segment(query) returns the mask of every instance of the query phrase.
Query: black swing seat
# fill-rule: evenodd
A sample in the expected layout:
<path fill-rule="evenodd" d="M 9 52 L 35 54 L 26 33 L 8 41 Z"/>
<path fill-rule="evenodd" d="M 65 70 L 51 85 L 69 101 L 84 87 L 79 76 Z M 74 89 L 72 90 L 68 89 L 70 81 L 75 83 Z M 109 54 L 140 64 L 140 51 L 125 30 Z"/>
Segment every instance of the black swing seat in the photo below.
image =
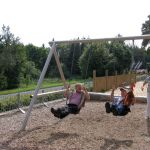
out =
<path fill-rule="evenodd" d="M 127 106 L 125 106 L 125 108 L 124 112 L 120 113 L 122 114 L 118 114 L 118 112 L 114 109 L 112 112 L 114 116 L 124 116 L 128 114 L 130 112 L 131 112 L 130 108 Z"/>
<path fill-rule="evenodd" d="M 79 110 L 75 112 L 71 112 L 71 114 L 75 114 L 73 115 L 79 114 L 81 109 L 77 109 Z"/>

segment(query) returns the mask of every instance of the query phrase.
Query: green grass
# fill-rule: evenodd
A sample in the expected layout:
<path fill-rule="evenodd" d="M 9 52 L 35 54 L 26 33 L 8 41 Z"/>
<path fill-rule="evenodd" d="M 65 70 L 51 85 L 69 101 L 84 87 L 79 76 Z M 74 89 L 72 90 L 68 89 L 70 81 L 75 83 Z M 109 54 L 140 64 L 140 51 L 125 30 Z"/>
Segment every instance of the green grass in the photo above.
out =
<path fill-rule="evenodd" d="M 33 81 L 35 82 L 33 82 L 29 85 L 27 86 L 23 84 L 18 88 L 14 89 L 7 90 L 1 91 L 0 90 L 0 95 L 4 95 L 16 93 L 21 92 L 30 91 L 35 89 L 37 85 L 37 82 Z M 43 83 L 42 84 L 41 88 L 47 88 L 61 86 L 63 85 L 62 81 L 59 79 L 44 79 Z M 67 83 L 72 84 L 79 82 L 83 83 L 85 81 L 82 79 L 71 79 L 73 80 L 68 80 Z"/>

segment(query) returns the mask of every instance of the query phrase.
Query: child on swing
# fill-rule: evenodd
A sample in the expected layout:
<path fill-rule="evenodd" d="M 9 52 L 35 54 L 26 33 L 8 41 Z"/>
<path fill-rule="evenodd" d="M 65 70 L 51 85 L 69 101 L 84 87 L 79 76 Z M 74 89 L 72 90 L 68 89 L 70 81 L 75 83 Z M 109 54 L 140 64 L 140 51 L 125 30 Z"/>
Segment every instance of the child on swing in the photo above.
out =
<path fill-rule="evenodd" d="M 89 100 L 90 98 L 90 97 L 85 87 L 83 86 L 79 83 L 75 85 L 75 92 L 69 92 L 71 91 L 69 86 L 65 92 L 64 95 L 68 100 L 69 101 L 68 104 L 65 104 L 67 105 L 60 108 L 56 108 L 58 109 L 51 108 L 51 112 L 53 113 L 55 117 L 57 117 L 61 119 L 72 113 L 72 114 L 76 114 L 79 113 L 80 109 L 84 106 L 85 102 L 85 100 Z"/>
<path fill-rule="evenodd" d="M 133 90 L 131 88 L 121 87 L 120 88 L 121 96 L 117 97 L 114 97 L 114 95 L 115 87 L 113 87 L 110 98 L 111 102 L 110 104 L 110 102 L 106 102 L 105 106 L 106 110 L 106 113 L 108 113 L 112 112 L 114 114 L 112 115 L 118 116 L 116 115 L 123 116 L 129 113 L 127 112 L 130 112 L 130 107 L 132 104 L 133 106 L 135 102 L 134 93 L 133 95 Z"/>

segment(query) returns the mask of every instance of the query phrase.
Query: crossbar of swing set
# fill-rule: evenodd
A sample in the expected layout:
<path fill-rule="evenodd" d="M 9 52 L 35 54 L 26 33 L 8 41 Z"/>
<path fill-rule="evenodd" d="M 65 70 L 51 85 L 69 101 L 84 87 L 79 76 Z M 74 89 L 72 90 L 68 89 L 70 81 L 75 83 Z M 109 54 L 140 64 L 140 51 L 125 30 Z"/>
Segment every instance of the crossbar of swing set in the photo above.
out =
<path fill-rule="evenodd" d="M 93 42 L 106 41 L 121 40 L 121 41 L 130 40 L 134 41 L 135 40 L 150 39 L 150 34 L 145 34 L 147 35 L 133 36 L 121 37 L 107 38 L 92 39 L 86 39 L 72 40 L 57 41 L 55 41 L 55 43 L 56 44 L 60 44 L 64 43 L 65 44 L 80 43 L 86 43 Z M 50 41 L 52 42 L 49 42 L 49 44 L 52 44 L 54 41 Z"/>

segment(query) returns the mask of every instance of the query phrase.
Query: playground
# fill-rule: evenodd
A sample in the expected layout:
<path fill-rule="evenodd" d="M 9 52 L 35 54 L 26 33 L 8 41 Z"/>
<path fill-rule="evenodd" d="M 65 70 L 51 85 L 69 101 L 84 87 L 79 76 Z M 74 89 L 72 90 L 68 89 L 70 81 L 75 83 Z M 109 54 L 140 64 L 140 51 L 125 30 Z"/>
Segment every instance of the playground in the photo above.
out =
<path fill-rule="evenodd" d="M 72 150 L 70 149 L 79 150 L 103 150 L 107 149 L 112 150 L 116 149 L 121 150 L 134 150 L 141 149 L 148 150 L 150 146 L 150 120 L 145 120 L 144 115 L 146 103 L 137 103 L 131 107 L 131 111 L 128 115 L 124 116 L 114 116 L 111 114 L 106 114 L 104 104 L 104 102 L 96 101 L 91 101 L 86 103 L 85 107 L 80 111 L 80 114 L 74 115 L 72 114 L 61 120 L 55 117 L 51 114 L 50 109 L 43 106 L 35 107 L 33 109 L 25 131 L 19 132 L 21 128 L 25 115 L 17 111 L 13 111 L 1 114 L 0 119 L 0 149 L 3 150 L 49 150 Z M 140 89 L 142 82 L 138 82 L 136 85 L 135 94 L 137 96 L 141 95 L 146 96 L 146 88 L 142 93 Z M 56 104 L 53 103 L 49 104 L 50 107 L 55 105 L 55 107 L 66 104 L 65 102 L 61 102 Z M 120 90 L 116 90 L 115 94 L 117 95 Z M 109 93 L 110 91 L 106 92 Z"/>

